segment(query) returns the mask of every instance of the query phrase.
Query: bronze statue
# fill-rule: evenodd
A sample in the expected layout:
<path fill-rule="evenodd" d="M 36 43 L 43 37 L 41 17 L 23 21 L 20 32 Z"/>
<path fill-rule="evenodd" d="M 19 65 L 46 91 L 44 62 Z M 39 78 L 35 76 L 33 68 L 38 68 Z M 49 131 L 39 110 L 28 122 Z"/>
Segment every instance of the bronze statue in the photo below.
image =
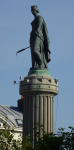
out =
<path fill-rule="evenodd" d="M 47 64 L 47 63 L 51 61 L 50 56 L 50 52 L 51 54 L 49 47 L 49 42 L 50 44 L 48 36 L 48 32 L 45 21 L 44 20 L 42 16 L 38 15 L 39 11 L 36 5 L 33 6 L 31 6 L 31 11 L 35 18 L 31 23 L 32 27 L 32 30 L 30 34 L 30 44 L 31 52 L 32 64 L 32 68 L 30 69 L 41 69 L 45 70 L 43 69 L 48 69 Z M 27 48 L 23 49 L 17 52 L 17 53 L 26 49 Z"/>
<path fill-rule="evenodd" d="M 37 68 L 42 69 L 47 68 L 47 63 L 51 60 L 50 57 L 49 42 L 48 33 L 45 21 L 44 21 L 43 17 L 38 15 L 39 11 L 36 5 L 32 6 L 31 7 L 31 11 L 35 18 L 31 23 L 32 26 L 32 30 L 30 34 L 30 45 L 31 49 L 32 65 L 32 69 Z"/>

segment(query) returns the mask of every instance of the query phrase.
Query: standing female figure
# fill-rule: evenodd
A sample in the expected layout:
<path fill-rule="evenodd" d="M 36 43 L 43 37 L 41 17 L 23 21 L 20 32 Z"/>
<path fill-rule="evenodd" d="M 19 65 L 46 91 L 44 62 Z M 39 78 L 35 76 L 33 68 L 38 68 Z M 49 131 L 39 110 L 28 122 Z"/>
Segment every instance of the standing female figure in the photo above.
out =
<path fill-rule="evenodd" d="M 31 49 L 32 65 L 32 69 L 48 69 L 47 64 L 51 59 L 50 58 L 49 42 L 48 33 L 45 21 L 44 21 L 43 17 L 38 15 L 39 11 L 36 5 L 32 6 L 31 7 L 31 11 L 35 18 L 31 23 L 32 27 L 32 30 L 30 34 L 30 45 Z"/>

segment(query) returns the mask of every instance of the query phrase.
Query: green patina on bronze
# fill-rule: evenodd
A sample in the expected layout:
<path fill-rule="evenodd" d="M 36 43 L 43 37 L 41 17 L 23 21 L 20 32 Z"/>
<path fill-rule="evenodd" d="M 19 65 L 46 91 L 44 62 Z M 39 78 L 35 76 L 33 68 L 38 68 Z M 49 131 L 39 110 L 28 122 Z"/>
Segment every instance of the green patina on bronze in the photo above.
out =
<path fill-rule="evenodd" d="M 29 72 L 28 75 L 34 75 L 32 74 L 42 75 L 46 74 L 50 76 L 50 75 L 49 71 L 43 70 L 33 70 Z"/>
<path fill-rule="evenodd" d="M 35 70 L 33 69 L 42 70 L 47 70 L 48 72 L 48 68 L 47 63 L 49 63 L 51 61 L 50 56 L 50 52 L 51 54 L 49 47 L 50 40 L 49 42 L 49 40 L 47 27 L 44 19 L 42 16 L 38 15 L 39 11 L 37 7 L 37 5 L 33 5 L 35 6 L 31 6 L 31 11 L 34 16 L 34 20 L 31 22 L 32 30 L 30 34 L 30 46 L 18 51 L 16 54 L 23 51 L 24 50 L 30 47 L 31 51 L 32 67 L 30 70 Z"/>
<path fill-rule="evenodd" d="M 50 62 L 51 58 L 50 60 L 50 53 L 51 53 L 49 48 L 49 44 L 50 42 L 48 36 L 48 32 L 45 21 L 44 20 L 42 16 L 38 15 L 39 11 L 36 5 L 32 6 L 31 7 L 31 11 L 35 18 L 34 19 L 31 23 L 32 27 L 32 30 L 30 34 L 30 45 L 31 49 L 32 65 L 32 69 L 37 69 L 35 68 L 40 69 L 47 69 L 48 71 L 47 63 Z"/>

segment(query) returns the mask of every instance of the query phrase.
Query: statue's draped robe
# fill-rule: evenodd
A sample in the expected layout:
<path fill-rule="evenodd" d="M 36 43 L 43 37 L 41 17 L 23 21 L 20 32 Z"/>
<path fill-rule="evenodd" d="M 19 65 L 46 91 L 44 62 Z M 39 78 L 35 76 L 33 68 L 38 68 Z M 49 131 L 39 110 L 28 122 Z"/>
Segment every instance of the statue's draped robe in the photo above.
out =
<path fill-rule="evenodd" d="M 44 69 L 42 68 L 47 68 L 47 62 L 51 61 L 50 60 L 50 56 L 48 51 L 49 49 L 49 41 L 47 28 L 44 20 L 41 16 L 37 16 L 32 22 L 31 24 L 32 26 L 32 30 L 30 34 L 30 42 L 31 50 L 32 64 L 32 68 L 40 68 Z"/>

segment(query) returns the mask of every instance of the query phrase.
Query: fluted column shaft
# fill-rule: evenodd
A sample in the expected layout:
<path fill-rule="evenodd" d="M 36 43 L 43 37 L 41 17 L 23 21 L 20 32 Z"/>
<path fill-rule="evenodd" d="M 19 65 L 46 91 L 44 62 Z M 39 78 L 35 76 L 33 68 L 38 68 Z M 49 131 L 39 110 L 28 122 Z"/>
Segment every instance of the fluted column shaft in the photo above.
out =
<path fill-rule="evenodd" d="M 26 96 L 26 95 L 24 96 L 23 111 L 23 134 L 27 135 L 26 136 L 30 133 L 30 137 L 34 140 L 35 134 L 34 132 L 36 132 L 32 129 L 36 127 L 36 123 L 39 123 L 38 131 L 39 129 L 40 133 L 39 131 L 40 135 L 41 138 L 42 134 L 40 129 L 40 125 L 43 125 L 44 129 L 45 132 L 47 133 L 54 132 L 54 96 L 50 94 L 46 95 L 42 94 L 39 95 L 39 94 L 35 95 L 30 95 Z"/>

